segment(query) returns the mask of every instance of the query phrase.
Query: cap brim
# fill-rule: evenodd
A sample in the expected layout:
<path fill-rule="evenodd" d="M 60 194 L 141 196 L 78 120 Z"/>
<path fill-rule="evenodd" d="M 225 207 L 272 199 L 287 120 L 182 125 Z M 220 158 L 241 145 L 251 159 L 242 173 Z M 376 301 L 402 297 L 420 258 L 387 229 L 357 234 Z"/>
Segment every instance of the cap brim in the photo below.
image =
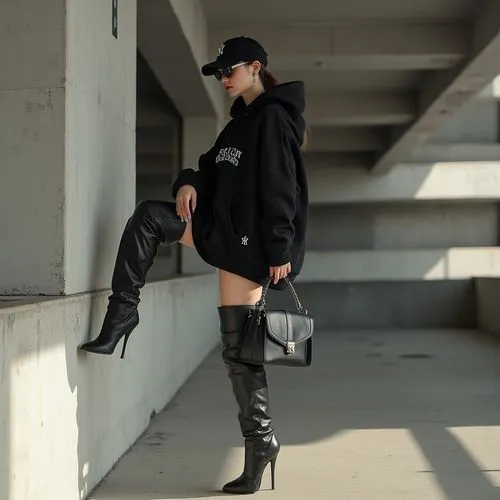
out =
<path fill-rule="evenodd" d="M 204 76 L 211 76 L 215 74 L 217 70 L 221 70 L 228 67 L 232 66 L 240 61 L 239 60 L 235 61 L 230 58 L 223 59 L 225 58 L 219 58 L 202 66 L 201 71 Z"/>
<path fill-rule="evenodd" d="M 211 76 L 215 74 L 217 70 L 222 69 L 223 65 L 222 67 L 219 60 L 219 62 L 215 61 L 211 61 L 213 62 L 208 63 L 203 66 L 202 65 L 201 71 L 204 76 Z"/>

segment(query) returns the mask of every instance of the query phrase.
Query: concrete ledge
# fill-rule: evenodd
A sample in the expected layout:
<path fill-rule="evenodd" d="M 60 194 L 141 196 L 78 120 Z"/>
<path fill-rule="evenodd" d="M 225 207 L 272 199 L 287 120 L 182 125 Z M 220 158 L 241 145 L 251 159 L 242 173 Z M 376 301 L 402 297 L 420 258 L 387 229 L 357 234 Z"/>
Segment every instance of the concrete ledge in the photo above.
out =
<path fill-rule="evenodd" d="M 497 162 L 500 157 L 500 144 L 496 143 L 425 143 L 416 147 L 411 156 L 411 161 L 416 163 L 435 162 L 452 162 L 454 163 L 462 161 L 467 162 Z"/>
<path fill-rule="evenodd" d="M 500 279 L 494 278 L 479 278 L 475 280 L 475 286 L 477 310 L 477 323 L 480 330 L 500 335 Z"/>
<path fill-rule="evenodd" d="M 307 251 L 303 269 L 297 280 L 302 282 L 327 281 L 390 281 L 423 280 L 465 279 L 481 276 L 500 277 L 500 247 L 482 247 L 480 248 L 459 248 L 406 250 L 344 251 L 316 252 Z"/>
<path fill-rule="evenodd" d="M 409 163 L 399 165 L 384 175 L 370 175 L 365 171 L 357 169 L 336 169 L 332 168 L 310 169 L 308 173 L 310 203 L 365 203 L 377 201 L 416 201 L 475 200 L 500 200 L 500 162 L 476 162 L 422 163 Z"/>
<path fill-rule="evenodd" d="M 106 310 L 108 291 L 83 294 L 33 303 L 14 305 L 0 309 L 0 448 L 2 452 L 0 463 L 0 489 L 2 498 L 26 498 L 72 500 L 84 498 L 147 427 L 152 413 L 160 411 L 219 341 L 216 307 L 218 303 L 216 277 L 208 275 L 151 283 L 143 288 L 139 310 L 141 322 L 130 337 L 124 361 L 119 359 L 122 341 L 118 345 L 113 356 L 94 355 L 77 350 L 78 345 L 97 334 Z"/>

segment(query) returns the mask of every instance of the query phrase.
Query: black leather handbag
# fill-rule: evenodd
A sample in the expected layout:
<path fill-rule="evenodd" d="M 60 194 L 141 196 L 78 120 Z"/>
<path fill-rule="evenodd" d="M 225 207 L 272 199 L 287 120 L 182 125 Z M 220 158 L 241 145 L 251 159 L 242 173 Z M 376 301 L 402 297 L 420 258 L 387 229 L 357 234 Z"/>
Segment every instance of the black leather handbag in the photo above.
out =
<path fill-rule="evenodd" d="M 238 359 L 242 362 L 260 365 L 266 364 L 299 367 L 310 366 L 312 359 L 312 346 L 314 323 L 312 317 L 302 305 L 291 282 L 285 277 L 287 283 L 295 299 L 297 311 L 289 311 L 281 309 L 266 310 L 265 305 L 266 297 L 272 278 L 270 278 L 264 287 L 261 298 L 249 312 L 240 340 Z"/>

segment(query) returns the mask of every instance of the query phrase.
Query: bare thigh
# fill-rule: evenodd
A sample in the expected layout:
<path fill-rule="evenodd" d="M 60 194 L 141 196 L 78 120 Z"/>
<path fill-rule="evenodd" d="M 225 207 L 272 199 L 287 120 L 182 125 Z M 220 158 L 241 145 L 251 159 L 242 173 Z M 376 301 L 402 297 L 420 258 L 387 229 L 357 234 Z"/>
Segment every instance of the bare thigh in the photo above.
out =
<path fill-rule="evenodd" d="M 219 278 L 219 285 L 220 301 L 221 305 L 253 305 L 260 299 L 262 292 L 262 286 L 238 275 L 220 269 L 218 270 Z"/>
<path fill-rule="evenodd" d="M 253 305 L 260 299 L 262 292 L 262 286 L 238 275 L 220 269 L 218 270 L 219 278 L 219 285 L 220 301 L 221 305 Z M 186 226 L 185 232 L 180 240 L 181 244 L 189 247 L 195 249 L 195 247 L 192 236 L 192 225 L 190 220 Z"/>
<path fill-rule="evenodd" d="M 193 241 L 192 232 L 192 225 L 191 221 L 188 221 L 183 235 L 179 242 L 185 246 L 195 249 L 195 246 Z"/>

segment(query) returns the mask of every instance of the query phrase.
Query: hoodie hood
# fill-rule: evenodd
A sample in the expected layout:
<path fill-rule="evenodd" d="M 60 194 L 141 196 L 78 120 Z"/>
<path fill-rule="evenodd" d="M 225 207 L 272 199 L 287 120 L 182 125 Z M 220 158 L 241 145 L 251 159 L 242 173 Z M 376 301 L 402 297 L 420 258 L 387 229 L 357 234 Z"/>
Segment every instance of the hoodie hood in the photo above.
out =
<path fill-rule="evenodd" d="M 287 112 L 297 127 L 300 136 L 305 128 L 305 122 L 302 115 L 305 109 L 305 86 L 303 81 L 293 81 L 276 85 L 261 94 L 256 98 L 247 106 L 242 96 L 238 97 L 234 102 L 230 110 L 230 117 L 236 118 L 247 111 L 253 110 L 271 103 L 279 103 Z"/>

